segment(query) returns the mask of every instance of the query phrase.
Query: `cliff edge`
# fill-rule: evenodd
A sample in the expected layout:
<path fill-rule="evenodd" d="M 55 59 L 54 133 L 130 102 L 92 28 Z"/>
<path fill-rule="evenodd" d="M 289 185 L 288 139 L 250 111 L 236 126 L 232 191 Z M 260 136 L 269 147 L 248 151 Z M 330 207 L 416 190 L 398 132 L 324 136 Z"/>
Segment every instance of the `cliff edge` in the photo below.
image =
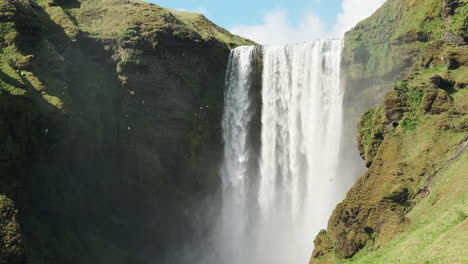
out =
<path fill-rule="evenodd" d="M 346 88 L 354 106 L 359 101 L 367 107 L 366 97 L 382 101 L 360 117 L 358 128 L 358 142 L 360 153 L 369 168 L 348 193 L 346 199 L 336 207 L 329 221 L 327 230 L 322 230 L 315 240 L 315 247 L 310 263 L 464 263 L 468 261 L 466 234 L 468 209 L 468 178 L 466 172 L 468 168 L 468 47 L 466 43 L 468 28 L 468 1 L 432 0 L 389 0 L 373 15 L 359 24 L 345 36 L 344 67 L 350 86 Z M 364 109 L 353 109 L 357 113 Z"/>
<path fill-rule="evenodd" d="M 182 261 L 176 259 L 197 236 L 202 236 L 213 223 L 195 223 L 196 219 L 211 219 L 198 207 L 212 197 L 218 188 L 217 165 L 222 153 L 220 127 L 223 105 L 225 69 L 231 47 L 254 43 L 236 36 L 217 26 L 199 14 L 174 11 L 141 1 L 122 0 L 0 0 L 0 263 L 136 263 Z M 217 210 L 215 201 L 209 210 Z"/>

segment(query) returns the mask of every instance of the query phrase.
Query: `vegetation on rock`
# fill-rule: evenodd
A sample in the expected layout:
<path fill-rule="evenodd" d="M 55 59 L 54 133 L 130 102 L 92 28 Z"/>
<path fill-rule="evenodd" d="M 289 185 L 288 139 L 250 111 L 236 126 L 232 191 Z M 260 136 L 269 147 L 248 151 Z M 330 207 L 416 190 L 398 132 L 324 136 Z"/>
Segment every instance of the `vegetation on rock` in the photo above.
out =
<path fill-rule="evenodd" d="M 0 195 L 0 264 L 21 264 L 25 262 L 25 256 L 23 250 L 23 244 L 22 237 L 17 218 L 18 213 L 13 201 L 4 195 Z"/>
<path fill-rule="evenodd" d="M 441 53 L 441 49 L 445 49 L 444 54 L 449 56 L 453 46 L 461 45 L 457 50 L 462 50 L 465 42 L 468 41 L 468 23 L 466 22 L 468 6 L 466 0 L 388 0 L 373 15 L 357 24 L 353 29 L 346 33 L 343 55 L 343 69 L 346 81 L 345 107 L 349 110 L 351 116 L 345 121 L 347 130 L 352 131 L 361 114 L 369 108 L 378 105 L 389 90 L 397 83 L 414 71 L 419 70 L 421 54 Z M 441 58 L 450 58 L 442 56 L 438 57 L 434 56 L 432 60 L 428 58 L 425 66 L 438 65 Z M 438 43 L 450 43 L 454 45 L 438 47 Z"/>
<path fill-rule="evenodd" d="M 7 249 L 0 243 L 0 260 L 5 253 L 12 258 L 27 258 L 27 263 L 146 263 L 148 256 L 161 256 L 161 263 L 172 256 L 169 248 L 180 248 L 196 233 L 191 224 L 200 212 L 197 206 L 217 189 L 217 161 L 222 150 L 219 127 L 223 102 L 224 72 L 230 48 L 252 42 L 234 35 L 210 22 L 202 15 L 169 10 L 147 2 L 127 0 L 0 0 L 0 195 L 9 197 L 11 212 L 19 211 L 13 223 L 22 225 L 4 238 L 13 238 L 14 231 L 21 240 L 16 249 Z M 204 233 L 203 226 L 197 232 Z"/>
<path fill-rule="evenodd" d="M 382 122 L 374 117 L 381 108 L 367 112 L 363 119 L 369 129 L 363 129 L 364 138 L 371 139 L 370 143 L 365 141 L 367 152 L 371 147 L 373 154 L 370 168 L 348 194 L 344 202 L 338 205 L 330 220 L 328 228 L 328 238 L 321 238 L 317 243 L 311 263 L 333 263 L 338 258 L 351 258 L 350 263 L 378 263 L 385 260 L 392 260 L 410 263 L 416 258 L 408 248 L 409 244 L 421 254 L 416 257 L 429 263 L 450 263 L 466 261 L 466 252 L 449 250 L 451 237 L 458 242 L 458 233 L 453 231 L 466 224 L 467 202 L 466 174 L 458 167 L 466 164 L 468 133 L 467 121 L 468 111 L 468 94 L 466 89 L 456 89 L 453 85 L 450 97 L 442 97 L 450 106 L 441 111 L 424 113 L 422 98 L 433 92 L 430 85 L 424 93 L 409 91 L 410 96 L 403 96 L 407 108 L 399 120 L 399 125 L 392 124 L 398 121 L 386 119 Z M 446 210 L 445 217 L 455 220 L 446 227 L 440 215 L 430 213 L 423 221 L 414 211 L 416 207 L 419 212 L 431 212 L 435 210 Z M 432 255 L 423 245 L 448 250 L 437 256 Z M 334 241 L 334 247 L 328 251 L 328 255 L 323 253 L 323 241 Z M 454 195 L 447 190 L 449 182 L 457 182 L 458 194 Z M 426 200 L 444 199 L 444 209 L 440 208 Z M 423 233 L 432 228 L 437 229 L 429 236 L 424 238 Z M 388 96 L 402 92 L 399 84 Z M 421 85 L 419 77 L 408 82 L 409 86 L 414 82 Z M 375 144 L 378 132 L 381 139 Z M 433 221 L 432 227 L 425 226 Z M 445 187 L 439 188 L 439 181 Z"/>
<path fill-rule="evenodd" d="M 366 93 L 366 89 L 375 93 L 375 85 L 366 83 L 370 80 L 381 79 L 388 83 L 396 83 L 383 99 L 383 104 L 362 114 L 358 127 L 358 141 L 359 149 L 369 168 L 349 192 L 345 200 L 337 206 L 329 221 L 328 229 L 321 232 L 315 241 L 315 248 L 310 263 L 462 263 L 466 262 L 468 244 L 461 238 L 466 232 L 468 205 L 466 168 L 468 153 L 468 93 L 466 89 L 468 82 L 468 47 L 466 43 L 466 28 L 468 19 L 466 1 L 408 1 L 390 0 L 370 18 L 360 23 L 346 36 L 345 51 L 345 67 L 353 89 Z"/>

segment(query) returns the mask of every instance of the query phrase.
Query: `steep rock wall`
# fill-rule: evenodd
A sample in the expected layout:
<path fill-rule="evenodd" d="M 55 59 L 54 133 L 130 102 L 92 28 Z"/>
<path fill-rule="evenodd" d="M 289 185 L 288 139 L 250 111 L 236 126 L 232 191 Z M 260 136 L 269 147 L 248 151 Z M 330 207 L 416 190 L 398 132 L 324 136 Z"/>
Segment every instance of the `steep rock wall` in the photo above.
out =
<path fill-rule="evenodd" d="M 428 45 L 433 41 L 442 39 L 449 42 L 462 43 L 468 40 L 468 25 L 466 21 L 467 6 L 465 0 L 431 0 L 427 1 L 419 0 L 402 1 L 398 0 L 388 0 L 373 15 L 357 24 L 354 28 L 345 34 L 345 45 L 343 53 L 343 69 L 346 86 L 345 107 L 351 114 L 346 125 L 349 131 L 353 131 L 360 115 L 370 107 L 376 106 L 383 100 L 385 95 L 393 86 L 397 82 L 401 80 L 411 72 L 417 69 L 422 63 L 418 61 L 422 52 L 430 52 Z M 426 61 L 424 67 L 429 67 L 433 61 Z"/>
<path fill-rule="evenodd" d="M 17 1 L 1 0 L 0 5 L 1 36 L 0 115 L 0 176 L 1 194 L 8 197 L 8 207 L 15 205 L 19 218 L 9 215 L 7 221 L 15 221 L 22 227 L 15 229 L 24 248 L 14 252 L 0 242 L 0 253 L 33 263 L 142 263 L 164 261 L 178 262 L 172 249 L 182 250 L 194 237 L 203 235 L 211 223 L 196 223 L 194 219 L 206 214 L 197 207 L 215 194 L 218 185 L 217 166 L 221 151 L 220 124 L 223 102 L 224 72 L 230 48 L 251 42 L 232 35 L 200 15 L 173 11 L 140 1 L 110 0 Z"/>
<path fill-rule="evenodd" d="M 374 15 L 360 23 L 346 35 L 343 66 L 347 76 L 347 90 L 346 103 L 354 116 L 349 119 L 356 121 L 365 108 L 378 103 L 378 107 L 365 112 L 360 119 L 358 129 L 358 141 L 359 149 L 369 168 L 348 193 L 346 199 L 338 205 L 330 219 L 327 230 L 323 230 L 315 239 L 315 248 L 310 263 L 340 263 L 346 259 L 347 263 L 375 263 L 394 262 L 409 263 L 413 261 L 420 263 L 454 263 L 466 261 L 466 242 L 461 241 L 459 232 L 466 226 L 467 205 L 466 175 L 463 171 L 466 155 L 468 100 L 466 91 L 468 58 L 466 39 L 468 20 L 468 6 L 466 1 L 417 1 L 388 0 Z M 452 187 L 454 192 L 448 191 Z"/>

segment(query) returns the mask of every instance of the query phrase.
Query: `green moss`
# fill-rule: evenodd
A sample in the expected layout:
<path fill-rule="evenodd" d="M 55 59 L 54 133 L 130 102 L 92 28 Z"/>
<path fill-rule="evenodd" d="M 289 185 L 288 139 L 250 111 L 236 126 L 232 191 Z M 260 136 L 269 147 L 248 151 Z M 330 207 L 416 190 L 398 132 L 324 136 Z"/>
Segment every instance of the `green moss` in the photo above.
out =
<path fill-rule="evenodd" d="M 466 33 L 465 22 L 468 18 L 467 5 L 458 10 L 455 14 L 444 19 L 442 1 L 436 0 L 389 0 L 376 12 L 370 17 L 361 22 L 345 35 L 344 63 L 349 65 L 347 76 L 352 79 L 363 79 L 374 78 L 389 79 L 402 77 L 399 73 L 405 73 L 418 58 L 418 53 L 431 41 L 440 39 L 449 30 L 462 35 Z"/>
<path fill-rule="evenodd" d="M 15 14 L 16 10 L 15 6 L 10 3 L 12 2 L 6 1 L 1 1 L 0 4 L 0 18 L 7 20 L 11 19 Z"/>
<path fill-rule="evenodd" d="M 14 47 L 8 46 L 10 47 L 3 48 L 0 54 L 0 71 L 4 78 L 0 78 L 0 89 L 11 94 L 16 95 L 23 95 L 27 92 L 24 89 L 24 84 L 18 71 L 12 68 L 9 62 L 12 58 L 17 58 L 21 56 Z"/>
<path fill-rule="evenodd" d="M 466 140 L 468 136 L 468 111 L 467 73 L 468 57 L 466 47 L 450 41 L 439 40 L 448 30 L 463 36 L 463 24 L 467 17 L 464 5 L 453 15 L 448 14 L 442 6 L 442 1 L 400 0 L 390 0 L 370 18 L 360 23 L 345 36 L 344 62 L 349 88 L 357 94 L 374 94 L 379 90 L 383 96 L 382 87 L 393 87 L 385 96 L 383 104 L 364 113 L 358 125 L 358 139 L 359 149 L 369 168 L 348 193 L 346 199 L 338 205 L 329 221 L 327 235 L 334 246 L 333 250 L 323 250 L 330 243 L 322 238 L 316 246 L 324 255 L 312 257 L 311 263 L 465 263 L 467 242 L 461 241 L 462 233 L 466 233 L 466 218 L 467 198 L 459 195 L 466 192 L 466 173 L 461 172 L 467 168 L 454 169 L 466 162 Z M 454 179 L 443 191 L 438 189 L 436 180 Z M 450 197 L 448 188 L 454 185 L 459 196 Z M 441 197 L 446 197 L 446 202 L 432 212 Z M 458 244 L 451 249 L 450 240 Z M 427 217 L 419 214 L 432 215 Z"/>
<path fill-rule="evenodd" d="M 199 35 L 200 35 L 203 40 L 216 39 L 226 44 L 230 48 L 241 45 L 251 45 L 255 43 L 246 40 L 238 36 L 232 34 L 228 31 L 222 28 L 218 27 L 214 24 L 208 20 L 201 14 L 194 13 L 169 10 L 172 14 L 176 16 L 180 21 Z"/>
<path fill-rule="evenodd" d="M 232 34 L 210 22 L 203 16 L 199 14 L 176 11 L 160 7 L 156 5 L 141 1 L 105 0 L 91 0 L 82 2 L 80 8 L 66 8 L 66 12 L 78 20 L 80 28 L 98 38 L 118 38 L 135 43 L 140 43 L 143 41 L 154 47 L 158 44 L 157 34 L 171 34 L 180 39 L 189 39 L 195 42 L 201 42 L 213 40 L 217 40 L 230 46 L 252 43 Z"/>
<path fill-rule="evenodd" d="M 62 100 L 58 97 L 49 95 L 48 94 L 44 94 L 43 97 L 48 103 L 55 107 L 59 109 L 63 109 L 63 104 Z"/>
<path fill-rule="evenodd" d="M 450 168 L 452 158 L 456 157 L 459 144 L 468 136 L 467 132 L 456 129 L 441 128 L 436 124 L 444 119 L 443 114 L 422 120 L 413 130 L 400 129 L 386 135 L 380 145 L 379 149 L 369 170 L 358 182 L 348 194 L 346 200 L 337 207 L 329 223 L 328 233 L 337 244 L 336 251 L 339 257 L 350 257 L 356 252 L 361 252 L 352 260 L 358 263 L 373 263 L 371 262 L 363 262 L 361 257 L 387 245 L 406 230 L 408 222 L 405 215 L 418 200 L 418 193 L 424 193 L 425 185 L 444 168 Z M 462 119 L 462 116 L 453 116 L 452 119 Z"/>
<path fill-rule="evenodd" d="M 14 203 L 11 199 L 3 195 L 0 195 L 0 264 L 20 264 L 25 262 L 25 256 L 23 250 L 23 239 L 17 217 L 18 212 Z"/>
<path fill-rule="evenodd" d="M 466 23 L 468 15 L 468 1 L 464 0 L 464 4 L 459 11 L 449 18 L 450 19 L 450 23 L 448 28 L 456 34 L 458 34 L 462 36 L 466 39 L 468 38 L 468 34 L 466 30 L 467 28 Z"/>
<path fill-rule="evenodd" d="M 371 165 L 384 138 L 384 136 L 387 132 L 386 125 L 385 127 L 386 119 L 383 110 L 380 106 L 379 108 L 371 109 L 366 112 L 362 117 L 358 125 L 358 146 L 362 157 L 366 160 L 367 166 Z"/>
<path fill-rule="evenodd" d="M 69 39 L 74 40 L 78 37 L 78 35 L 81 31 L 78 26 L 73 20 L 71 16 L 66 13 L 63 8 L 59 6 L 54 6 L 50 7 L 47 5 L 43 5 L 45 6 L 45 10 L 49 16 L 52 21 L 61 27 Z"/>
<path fill-rule="evenodd" d="M 8 34 L 14 33 L 16 32 L 15 25 L 13 22 L 8 22 L 4 23 L 0 23 L 0 37 L 1 39 L 5 39 Z"/>
<path fill-rule="evenodd" d="M 425 92 L 415 87 L 409 86 L 407 82 L 401 82 L 393 89 L 401 101 L 405 102 L 405 106 L 407 107 L 403 116 L 400 123 L 401 128 L 408 130 L 414 130 L 417 126 L 423 119 L 422 108 L 421 110 L 422 100 Z"/>
<path fill-rule="evenodd" d="M 321 230 L 317 236 L 316 237 L 314 241 L 315 246 L 313 254 L 313 258 L 319 259 L 329 254 L 333 250 L 335 246 L 331 239 L 327 234 L 327 230 Z"/>
<path fill-rule="evenodd" d="M 426 34 L 428 38 L 436 39 L 442 37 L 442 29 L 443 22 L 441 17 L 442 1 L 426 0 L 423 1 L 419 0 L 406 1 L 406 6 L 412 10 L 404 13 L 393 36 L 390 38 L 393 40 L 403 39 L 411 33 L 422 34 Z"/>
<path fill-rule="evenodd" d="M 417 204 L 407 216 L 411 222 L 406 231 L 400 235 L 385 247 L 380 249 L 364 250 L 346 263 L 382 263 L 386 262 L 405 263 L 464 263 L 468 261 L 468 243 L 464 237 L 468 226 L 467 216 L 468 212 L 468 184 L 465 173 L 468 169 L 468 153 L 465 153 L 455 161 L 440 172 L 431 188 L 430 194 Z"/>
<path fill-rule="evenodd" d="M 134 43 L 138 43 L 139 40 L 140 42 L 140 32 L 141 28 L 137 25 L 129 25 L 120 32 L 118 38 L 124 41 L 129 41 Z"/>
<path fill-rule="evenodd" d="M 381 263 L 389 261 L 399 263 L 462 263 L 467 260 L 464 249 L 467 245 L 459 233 L 466 228 L 466 210 L 468 203 L 467 197 L 465 168 L 468 146 L 468 123 L 467 119 L 468 93 L 465 89 L 451 89 L 451 103 L 443 113 L 422 115 L 422 100 L 429 92 L 448 94 L 445 90 L 428 87 L 428 76 L 432 76 L 435 70 L 425 70 L 397 84 L 385 99 L 386 111 L 403 108 L 404 113 L 398 127 L 391 130 L 381 126 L 387 122 L 376 122 L 382 114 L 378 108 L 367 111 L 363 116 L 359 125 L 360 137 L 360 147 L 368 157 L 374 141 L 376 132 L 384 130 L 384 137 L 378 144 L 378 150 L 372 160 L 372 164 L 366 173 L 349 192 L 344 202 L 337 206 L 329 222 L 328 233 L 332 242 L 336 244 L 335 250 L 322 256 L 311 259 L 311 263 Z M 451 181 L 441 191 L 435 182 L 440 181 Z M 454 191 L 458 196 L 447 195 L 449 186 L 455 186 Z M 439 199 L 445 200 L 433 214 L 434 204 L 439 203 Z M 450 241 L 456 241 L 461 245 L 453 249 Z M 328 243 L 321 242 L 317 248 L 323 248 Z M 430 252 L 437 249 L 441 252 L 435 254 Z M 451 76 L 451 70 L 446 75 Z M 428 215 L 420 218 L 421 214 Z M 345 260 L 339 258 L 351 258 Z"/>

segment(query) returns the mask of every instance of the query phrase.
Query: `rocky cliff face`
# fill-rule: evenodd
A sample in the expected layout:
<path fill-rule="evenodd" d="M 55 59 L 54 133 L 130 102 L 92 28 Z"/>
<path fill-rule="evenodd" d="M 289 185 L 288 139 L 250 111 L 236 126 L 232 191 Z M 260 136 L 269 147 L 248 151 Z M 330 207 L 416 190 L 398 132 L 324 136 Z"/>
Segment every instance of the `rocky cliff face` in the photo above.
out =
<path fill-rule="evenodd" d="M 222 149 L 219 126 L 223 107 L 224 72 L 230 48 L 252 42 L 233 35 L 213 24 L 201 15 L 174 11 L 140 1 L 112 0 L 14 0 L 1 0 L 0 8 L 0 263 L 140 263 L 166 261 L 176 262 L 170 248 L 181 248 L 197 235 L 202 235 L 210 223 L 195 226 L 194 219 L 204 214 L 197 206 L 214 195 L 218 185 L 217 166 Z"/>
<path fill-rule="evenodd" d="M 361 114 L 369 108 L 377 105 L 383 100 L 384 96 L 396 83 L 415 70 L 414 66 L 419 66 L 420 54 L 428 50 L 428 44 L 435 40 L 443 40 L 447 42 L 460 43 L 467 41 L 466 2 L 457 0 L 433 0 L 427 1 L 415 0 L 407 1 L 389 0 L 370 17 L 359 23 L 350 31 L 346 33 L 343 60 L 343 68 L 347 91 L 345 98 L 345 106 L 353 112 L 347 127 L 353 129 Z M 425 68 L 434 65 L 434 61 L 426 61 Z"/>
<path fill-rule="evenodd" d="M 358 129 L 358 141 L 359 149 L 369 168 L 349 192 L 345 200 L 338 205 L 330 219 L 327 230 L 323 230 L 315 239 L 315 248 L 310 263 L 338 263 L 347 259 L 347 263 L 459 263 L 466 262 L 466 242 L 461 238 L 466 235 L 468 190 L 465 170 L 468 163 L 467 141 L 468 137 L 468 94 L 466 90 L 468 79 L 468 48 L 467 44 L 468 6 L 466 1 L 433 0 L 427 1 L 411 1 L 389 0 L 374 15 L 360 23 L 345 36 L 344 68 L 347 73 L 348 104 L 365 106 L 382 101 L 378 107 L 368 110 L 360 119 Z M 363 108 L 352 110 L 357 114 Z"/>

